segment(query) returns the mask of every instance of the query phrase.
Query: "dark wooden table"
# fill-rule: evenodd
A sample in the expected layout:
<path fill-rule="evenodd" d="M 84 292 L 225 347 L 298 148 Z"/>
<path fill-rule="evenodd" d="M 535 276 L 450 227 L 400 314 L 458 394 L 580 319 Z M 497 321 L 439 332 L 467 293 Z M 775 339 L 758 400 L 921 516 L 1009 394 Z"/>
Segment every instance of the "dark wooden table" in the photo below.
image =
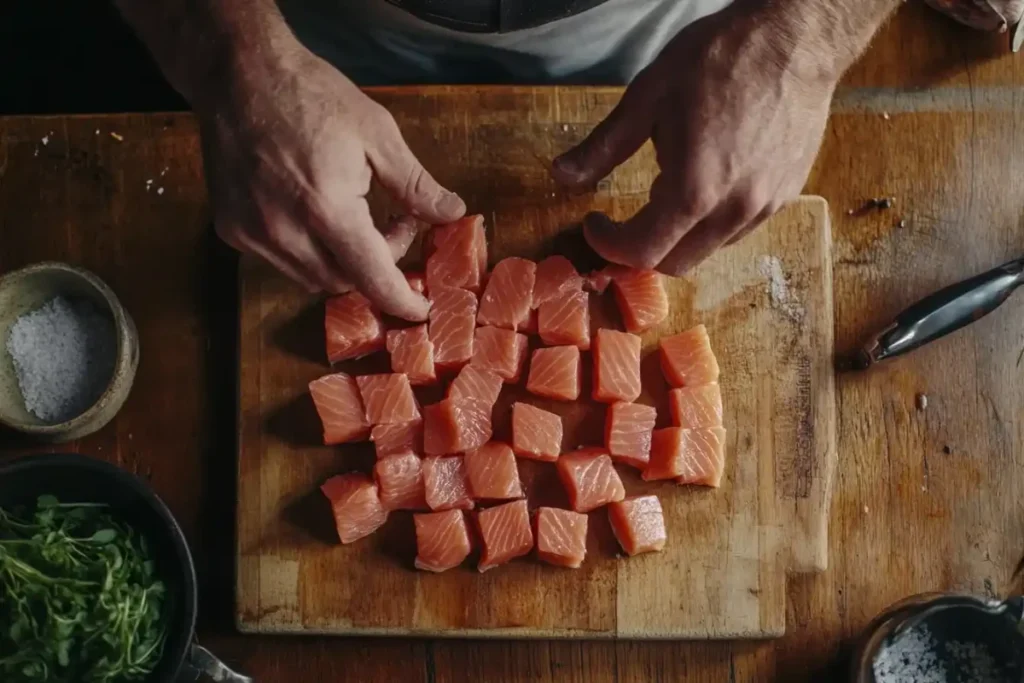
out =
<path fill-rule="evenodd" d="M 113 286 L 135 317 L 142 336 L 142 359 L 134 393 L 110 427 L 67 448 L 110 459 L 149 478 L 181 520 L 196 553 L 202 578 L 202 640 L 261 681 L 345 680 L 366 681 L 708 681 L 824 680 L 841 669 L 844 647 L 876 613 L 893 601 L 923 590 L 954 589 L 999 596 L 1019 587 L 1015 577 L 1024 531 L 1024 299 L 1012 300 L 998 312 L 960 333 L 870 373 L 838 377 L 839 464 L 831 522 L 829 572 L 792 583 L 788 595 L 789 634 L 779 641 L 730 643 L 486 642 L 238 636 L 232 627 L 236 304 L 235 259 L 211 234 L 195 121 L 185 115 L 125 116 L 0 119 L 0 272 L 39 260 L 63 259 L 91 267 Z M 1024 252 L 1024 89 L 1024 61 L 1007 53 L 1005 36 L 979 35 L 957 27 L 917 5 L 909 5 L 881 32 L 872 50 L 845 79 L 808 192 L 824 195 L 833 206 L 836 350 L 847 351 L 902 307 L 938 287 L 996 265 Z M 595 120 L 614 103 L 614 93 L 596 92 L 575 115 L 585 122 Z M 895 209 L 854 217 L 846 212 L 873 196 L 895 196 Z M 13 434 L 1 433 L 0 450 L 9 455 L 34 448 Z M 530 97 L 529 88 L 500 93 L 480 89 L 479 97 Z M 379 99 L 399 107 L 402 97 L 382 92 Z M 928 395 L 927 410 L 915 407 L 917 394 Z"/>

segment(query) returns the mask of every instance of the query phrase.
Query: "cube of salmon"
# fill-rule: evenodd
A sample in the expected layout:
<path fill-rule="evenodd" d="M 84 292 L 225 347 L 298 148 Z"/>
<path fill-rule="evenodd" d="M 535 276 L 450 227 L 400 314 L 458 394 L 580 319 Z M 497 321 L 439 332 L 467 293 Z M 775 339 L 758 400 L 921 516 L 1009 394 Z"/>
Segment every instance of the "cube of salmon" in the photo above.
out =
<path fill-rule="evenodd" d="M 563 434 L 563 428 L 561 416 L 525 403 L 517 402 L 512 408 L 513 449 L 516 455 L 529 459 L 551 462 L 558 460 Z"/>
<path fill-rule="evenodd" d="M 520 498 L 524 495 L 521 485 L 516 460 L 512 449 L 506 444 L 492 441 L 476 449 L 467 452 L 464 457 L 464 463 L 469 492 L 474 499 L 497 500 L 504 500 Z"/>
<path fill-rule="evenodd" d="M 429 338 L 427 325 L 423 324 L 410 328 L 387 331 L 386 348 L 390 354 L 391 368 L 394 373 L 406 374 L 411 385 L 425 385 L 435 383 L 437 378 L 434 362 L 434 347 Z"/>
<path fill-rule="evenodd" d="M 539 335 L 539 315 L 537 309 L 532 309 L 525 323 L 517 330 L 528 335 Z"/>
<path fill-rule="evenodd" d="M 466 398 L 450 398 L 424 408 L 424 452 L 428 455 L 441 455 L 461 453 L 477 448 L 490 440 L 492 435 L 491 414 L 492 406 L 478 399 Z"/>
<path fill-rule="evenodd" d="M 674 479 L 681 484 L 697 484 L 715 487 L 719 487 L 724 468 L 726 431 L 722 428 L 690 429 L 672 427 L 653 431 L 652 435 L 651 458 L 642 475 L 643 480 L 653 480 Z"/>
<path fill-rule="evenodd" d="M 588 520 L 587 515 L 568 510 L 546 507 L 539 507 L 535 516 L 536 535 L 536 545 L 538 558 L 553 565 L 571 568 L 579 568 L 585 558 Z"/>
<path fill-rule="evenodd" d="M 345 360 L 361 357 L 385 348 L 385 327 L 380 316 L 373 308 L 368 299 L 356 292 L 328 298 L 325 304 L 325 322 L 326 346 L 328 361 L 332 364 Z"/>
<path fill-rule="evenodd" d="M 387 512 L 378 497 L 378 486 L 362 473 L 351 473 L 331 477 L 322 484 L 321 490 L 330 502 L 340 541 L 346 545 L 371 534 L 384 524 L 387 518 Z"/>
<path fill-rule="evenodd" d="M 696 429 L 722 426 L 722 416 L 723 410 L 720 386 L 716 383 L 683 387 L 670 390 L 670 408 L 673 418 L 673 424 L 685 429 Z"/>
<path fill-rule="evenodd" d="M 662 275 L 655 271 L 609 266 L 614 295 L 626 330 L 632 333 L 641 333 L 659 324 L 668 316 L 669 304 Z"/>
<path fill-rule="evenodd" d="M 451 509 L 472 509 L 475 505 L 468 491 L 463 455 L 434 457 L 425 458 L 422 462 L 423 477 L 425 490 L 425 499 L 428 507 L 435 511 Z"/>
<path fill-rule="evenodd" d="M 662 368 L 666 379 L 672 387 L 692 386 L 715 383 L 719 376 L 719 365 L 710 345 L 709 337 L 705 326 L 701 324 L 684 332 L 668 337 L 663 337 L 659 342 Z"/>
<path fill-rule="evenodd" d="M 536 264 L 526 259 L 511 257 L 498 262 L 489 275 L 486 286 L 480 300 L 477 322 L 482 326 L 492 326 L 515 331 L 525 326 L 529 319 L 536 272 Z"/>
<path fill-rule="evenodd" d="M 374 443 L 376 457 L 380 459 L 392 455 L 407 452 L 419 454 L 423 452 L 423 421 L 420 419 L 406 422 L 376 425 L 371 429 L 370 440 Z"/>
<path fill-rule="evenodd" d="M 510 330 L 493 327 L 477 327 L 475 335 L 472 360 L 470 364 L 479 368 L 492 371 L 508 383 L 517 383 L 521 375 L 528 346 L 527 337 L 523 334 Z"/>
<path fill-rule="evenodd" d="M 334 373 L 310 382 L 309 388 L 314 404 L 323 426 L 323 438 L 325 444 L 330 445 L 365 440 L 369 435 L 370 425 L 366 419 L 365 411 L 356 380 L 345 373 Z"/>
<path fill-rule="evenodd" d="M 578 400 L 581 390 L 582 381 L 580 365 L 581 358 L 579 349 L 573 345 L 535 349 L 532 356 L 527 384 L 527 390 L 537 395 L 558 400 L 573 401 Z"/>
<path fill-rule="evenodd" d="M 526 500 L 519 500 L 480 511 L 477 517 L 483 549 L 478 569 L 483 572 L 505 563 L 515 558 L 528 554 L 533 547 L 534 541 Z"/>
<path fill-rule="evenodd" d="M 465 217 L 452 223 L 433 227 L 425 236 L 426 268 L 425 274 L 427 289 L 432 295 L 440 288 L 445 287 L 461 288 L 474 292 L 479 292 L 484 280 L 487 263 L 487 245 L 483 217 L 479 215 Z"/>
<path fill-rule="evenodd" d="M 472 292 L 451 287 L 430 288 L 431 305 L 428 329 L 430 339 L 434 346 L 434 364 L 439 371 L 453 371 L 465 365 L 472 358 L 477 302 Z"/>
<path fill-rule="evenodd" d="M 543 343 L 550 345 L 573 345 L 583 350 L 589 349 L 591 344 L 589 306 L 589 295 L 582 291 L 568 291 L 540 305 L 538 312 L 538 331 Z"/>
<path fill-rule="evenodd" d="M 583 279 L 576 270 L 572 263 L 565 257 L 560 255 L 553 255 L 537 263 L 535 282 L 532 298 L 532 308 L 536 309 L 546 302 L 553 300 L 566 293 L 582 291 L 583 285 Z"/>
<path fill-rule="evenodd" d="M 360 376 L 356 380 L 366 412 L 366 419 L 372 425 L 400 423 L 418 420 L 422 418 L 408 378 L 405 374 L 392 373 Z"/>
<path fill-rule="evenodd" d="M 467 398 L 475 399 L 492 406 L 497 402 L 504 380 L 493 371 L 471 365 L 467 365 L 462 368 L 449 386 L 447 397 L 452 399 Z"/>
<path fill-rule="evenodd" d="M 377 461 L 374 468 L 374 475 L 378 485 L 380 502 L 386 510 L 422 510 L 427 509 L 424 480 L 421 460 L 415 453 L 407 452 L 388 456 Z"/>
<path fill-rule="evenodd" d="M 471 552 L 471 544 L 464 513 L 457 509 L 430 513 L 413 514 L 416 533 L 417 549 L 415 565 L 418 569 L 435 572 L 442 572 L 455 567 L 462 563 Z"/>
<path fill-rule="evenodd" d="M 605 426 L 605 444 L 613 460 L 642 470 L 646 468 L 650 457 L 652 433 L 657 419 L 657 412 L 655 408 L 640 404 L 617 402 L 608 407 Z"/>
<path fill-rule="evenodd" d="M 608 505 L 609 518 L 614 535 L 625 553 L 630 556 L 642 553 L 663 550 L 667 539 L 663 511 L 659 499 L 654 495 L 644 495 L 625 499 Z"/>
<path fill-rule="evenodd" d="M 634 334 L 608 329 L 599 329 L 596 335 L 593 355 L 594 359 L 593 398 L 597 401 L 610 403 L 619 401 L 626 402 L 633 402 L 640 396 L 641 390 L 640 360 L 641 350 L 641 339 Z"/>
<path fill-rule="evenodd" d="M 625 494 L 624 486 L 607 452 L 596 453 L 592 448 L 561 455 L 556 466 L 560 478 L 567 491 L 572 509 L 578 512 L 585 513 L 612 502 L 624 500 Z"/>

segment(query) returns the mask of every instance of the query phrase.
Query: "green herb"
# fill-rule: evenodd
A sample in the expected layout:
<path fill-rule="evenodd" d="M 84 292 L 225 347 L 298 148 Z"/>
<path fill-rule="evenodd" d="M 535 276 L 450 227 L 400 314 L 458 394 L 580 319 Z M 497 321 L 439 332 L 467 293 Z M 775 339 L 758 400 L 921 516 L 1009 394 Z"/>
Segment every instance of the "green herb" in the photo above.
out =
<path fill-rule="evenodd" d="M 161 657 L 166 636 L 166 587 L 154 574 L 154 565 L 144 539 L 129 526 L 112 517 L 103 505 L 61 503 L 53 496 L 39 496 L 34 511 L 0 509 L 0 682 L 43 681 L 58 683 L 116 683 L 141 680 L 150 674 Z"/>

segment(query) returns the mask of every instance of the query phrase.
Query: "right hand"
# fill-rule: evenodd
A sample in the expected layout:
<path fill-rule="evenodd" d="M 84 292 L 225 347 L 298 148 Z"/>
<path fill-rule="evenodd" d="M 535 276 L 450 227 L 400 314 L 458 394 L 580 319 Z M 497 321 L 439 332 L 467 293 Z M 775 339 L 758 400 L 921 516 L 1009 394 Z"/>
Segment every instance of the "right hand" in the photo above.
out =
<path fill-rule="evenodd" d="M 458 196 L 442 188 L 413 156 L 392 116 L 334 68 L 298 44 L 285 53 L 239 57 L 226 82 L 212 84 L 215 91 L 195 100 L 200 123 L 205 164 L 218 236 L 239 251 L 255 253 L 312 292 L 340 293 L 356 288 L 383 312 L 410 320 L 425 320 L 430 306 L 424 297 L 412 290 L 394 262 L 406 252 L 416 233 L 416 219 L 435 224 L 455 221 L 465 213 L 465 204 Z M 366 198 L 374 177 L 409 214 L 382 228 L 374 226 Z"/>

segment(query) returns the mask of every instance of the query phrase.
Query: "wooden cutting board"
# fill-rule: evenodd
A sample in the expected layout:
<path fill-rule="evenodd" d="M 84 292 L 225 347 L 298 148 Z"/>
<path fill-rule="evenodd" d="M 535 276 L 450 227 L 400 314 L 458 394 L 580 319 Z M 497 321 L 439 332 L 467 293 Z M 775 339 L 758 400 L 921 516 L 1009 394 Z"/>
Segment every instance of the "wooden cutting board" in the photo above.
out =
<path fill-rule="evenodd" d="M 628 493 L 657 491 L 665 510 L 669 541 L 664 552 L 620 559 L 603 510 L 591 513 L 587 560 L 576 572 L 523 560 L 481 575 L 468 565 L 437 576 L 413 570 L 414 538 L 410 513 L 395 513 L 378 534 L 344 548 L 337 542 L 328 505 L 317 488 L 331 474 L 372 467 L 373 451 L 368 444 L 340 447 L 320 446 L 318 424 L 306 383 L 327 372 L 322 337 L 323 305 L 252 259 L 241 266 L 237 606 L 237 624 L 244 632 L 530 637 L 711 638 L 760 638 L 784 633 L 786 574 L 824 570 L 827 563 L 827 519 L 835 457 L 830 232 L 827 205 L 821 198 L 802 198 L 737 246 L 723 250 L 688 278 L 670 281 L 672 313 L 661 327 L 645 335 L 644 402 L 658 406 L 662 424 L 667 422 L 666 391 L 653 350 L 659 337 L 705 322 L 720 362 L 728 442 L 726 475 L 720 490 L 642 482 L 634 470 L 621 470 Z M 496 196 L 488 214 L 491 263 L 510 254 L 538 259 L 556 249 L 585 260 L 582 243 L 561 227 L 564 210 L 556 201 L 545 207 L 505 207 Z M 564 415 L 567 448 L 602 441 L 603 409 L 594 404 L 560 404 L 531 397 L 530 401 Z M 549 504 L 564 504 L 552 465 L 520 461 L 525 485 Z M 611 295 L 591 301 L 596 324 L 616 323 Z M 516 393 L 509 389 L 495 412 L 496 438 L 508 435 L 507 406 Z M 347 365 L 349 372 L 387 371 L 387 358 L 382 354 Z M 640 199 L 624 196 L 604 207 L 623 217 L 638 207 Z"/>

